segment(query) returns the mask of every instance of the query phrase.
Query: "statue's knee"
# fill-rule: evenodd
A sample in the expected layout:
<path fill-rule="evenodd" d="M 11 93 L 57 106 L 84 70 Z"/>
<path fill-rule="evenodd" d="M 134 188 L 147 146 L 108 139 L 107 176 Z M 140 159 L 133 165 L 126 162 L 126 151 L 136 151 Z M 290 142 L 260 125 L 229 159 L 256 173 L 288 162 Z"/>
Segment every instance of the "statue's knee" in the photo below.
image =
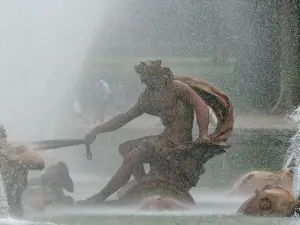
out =
<path fill-rule="evenodd" d="M 119 146 L 119 153 L 124 157 L 129 151 L 130 153 L 131 148 L 130 150 L 130 147 L 128 140 L 127 142 L 121 143 Z"/>

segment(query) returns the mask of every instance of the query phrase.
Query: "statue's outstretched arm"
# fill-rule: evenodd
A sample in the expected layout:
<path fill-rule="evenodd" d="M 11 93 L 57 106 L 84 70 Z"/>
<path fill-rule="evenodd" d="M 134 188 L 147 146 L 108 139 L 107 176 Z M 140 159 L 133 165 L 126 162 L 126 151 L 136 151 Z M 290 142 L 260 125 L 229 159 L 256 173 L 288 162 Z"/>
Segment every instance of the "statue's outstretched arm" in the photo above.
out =
<path fill-rule="evenodd" d="M 127 112 L 123 113 L 121 113 L 110 119 L 106 122 L 102 124 L 97 126 L 91 131 L 86 135 L 85 139 L 87 143 L 91 143 L 95 140 L 97 135 L 100 133 L 105 133 L 117 130 L 125 125 L 129 122 L 141 115 L 145 112 L 145 102 L 147 102 L 147 100 L 144 94 L 142 92 L 142 94 L 139 98 L 136 104 L 130 108 Z"/>

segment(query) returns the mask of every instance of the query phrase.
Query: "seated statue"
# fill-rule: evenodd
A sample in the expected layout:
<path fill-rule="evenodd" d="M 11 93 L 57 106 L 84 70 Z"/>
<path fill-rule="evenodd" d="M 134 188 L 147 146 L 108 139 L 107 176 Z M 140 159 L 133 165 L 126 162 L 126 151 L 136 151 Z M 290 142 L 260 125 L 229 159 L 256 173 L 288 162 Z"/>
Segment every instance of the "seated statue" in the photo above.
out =
<path fill-rule="evenodd" d="M 140 96 L 136 104 L 130 108 L 127 112 L 119 114 L 105 123 L 95 127 L 85 138 L 88 143 L 92 143 L 98 134 L 116 130 L 145 113 L 159 117 L 164 125 L 164 129 L 161 134 L 144 137 L 128 141 L 120 146 L 120 151 L 124 158 L 122 165 L 106 186 L 98 193 L 84 201 L 78 202 L 84 204 L 93 204 L 105 201 L 109 196 L 117 191 L 129 181 L 131 175 L 134 175 L 135 179 L 140 183 L 145 177 L 152 176 L 150 177 L 159 176 L 175 182 L 187 190 L 195 186 L 204 170 L 203 165 L 208 159 L 217 154 L 223 153 L 230 146 L 227 141 L 232 131 L 233 123 L 232 107 L 226 95 L 210 84 L 189 77 L 177 76 L 175 77 L 170 69 L 161 65 L 161 60 L 150 60 L 134 66 L 135 71 L 146 86 L 145 90 Z M 218 119 L 218 123 L 214 132 L 208 135 L 209 115 L 209 106 L 213 109 Z M 193 141 L 192 133 L 195 111 L 199 129 L 199 137 Z M 150 174 L 145 174 L 143 164 L 150 163 Z"/>

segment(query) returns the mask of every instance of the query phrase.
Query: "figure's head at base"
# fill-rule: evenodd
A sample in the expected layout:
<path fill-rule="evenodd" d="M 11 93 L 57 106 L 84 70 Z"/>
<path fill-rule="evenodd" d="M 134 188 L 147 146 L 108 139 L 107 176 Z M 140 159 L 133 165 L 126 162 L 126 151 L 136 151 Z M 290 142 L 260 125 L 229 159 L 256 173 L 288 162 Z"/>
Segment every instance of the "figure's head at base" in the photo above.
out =
<path fill-rule="evenodd" d="M 300 213 L 300 201 L 298 200 L 294 201 L 292 195 L 288 190 L 281 187 L 277 185 L 267 185 L 263 188 L 255 191 L 254 195 L 245 202 L 240 208 L 237 212 L 248 215 L 263 216 L 276 216 L 285 217 L 294 216 Z"/>

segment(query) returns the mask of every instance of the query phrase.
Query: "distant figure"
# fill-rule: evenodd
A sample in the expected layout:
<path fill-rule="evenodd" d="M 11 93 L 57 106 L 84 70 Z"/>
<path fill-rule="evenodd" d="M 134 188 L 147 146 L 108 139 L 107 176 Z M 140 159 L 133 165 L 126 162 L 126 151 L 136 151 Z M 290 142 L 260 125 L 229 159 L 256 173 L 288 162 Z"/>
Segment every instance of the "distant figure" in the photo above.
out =
<path fill-rule="evenodd" d="M 124 85 L 120 83 L 117 84 L 116 83 L 112 89 L 113 89 L 114 100 L 114 104 L 116 104 L 116 107 L 117 111 L 122 111 L 124 107 L 126 104 L 126 91 Z"/>
<path fill-rule="evenodd" d="M 104 121 L 105 111 L 108 103 L 111 97 L 111 90 L 109 84 L 103 79 L 95 83 L 95 91 L 96 105 L 94 106 L 95 108 L 95 115 L 93 121 L 95 123 L 102 122 Z"/>
<path fill-rule="evenodd" d="M 88 118 L 83 115 L 80 102 L 79 101 L 75 101 L 73 104 L 73 106 L 74 112 L 77 118 L 79 118 L 87 124 L 89 124 L 89 122 L 90 122 Z"/>

